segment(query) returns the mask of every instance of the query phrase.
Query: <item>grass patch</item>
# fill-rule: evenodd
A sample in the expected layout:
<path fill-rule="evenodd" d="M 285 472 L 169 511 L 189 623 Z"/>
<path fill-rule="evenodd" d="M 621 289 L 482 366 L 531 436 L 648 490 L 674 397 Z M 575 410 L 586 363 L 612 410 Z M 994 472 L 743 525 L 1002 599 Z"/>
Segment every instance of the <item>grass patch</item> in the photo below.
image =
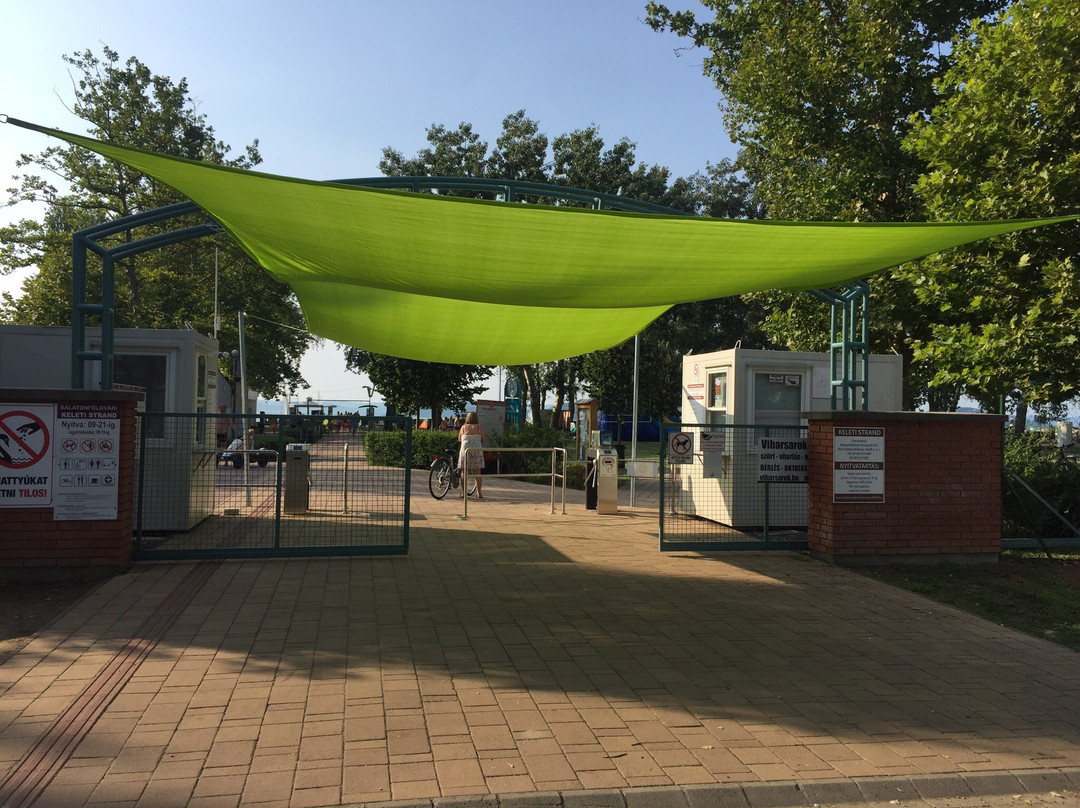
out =
<path fill-rule="evenodd" d="M 998 565 L 959 566 L 955 565 L 934 565 L 926 566 L 892 565 L 858 570 L 871 577 L 981 616 L 990 621 L 1050 640 L 1080 652 L 1080 553 L 1056 554 L 1053 561 L 1041 554 L 1029 551 L 1004 551 Z"/>

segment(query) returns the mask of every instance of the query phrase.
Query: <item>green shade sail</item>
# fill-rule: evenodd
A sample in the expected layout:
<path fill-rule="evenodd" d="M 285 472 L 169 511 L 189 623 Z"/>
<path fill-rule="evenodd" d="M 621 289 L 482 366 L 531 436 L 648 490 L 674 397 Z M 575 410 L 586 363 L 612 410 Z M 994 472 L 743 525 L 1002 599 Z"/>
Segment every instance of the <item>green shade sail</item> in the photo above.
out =
<path fill-rule="evenodd" d="M 374 352 L 428 361 L 510 365 L 549 361 L 610 347 L 640 331 L 673 304 L 769 289 L 801 290 L 833 287 L 922 256 L 981 239 L 1078 217 L 997 222 L 860 224 L 722 220 L 483 201 L 288 178 L 151 153 L 10 119 L 11 123 L 54 136 L 134 168 L 177 190 L 211 215 L 262 267 L 294 290 L 313 334 Z"/>

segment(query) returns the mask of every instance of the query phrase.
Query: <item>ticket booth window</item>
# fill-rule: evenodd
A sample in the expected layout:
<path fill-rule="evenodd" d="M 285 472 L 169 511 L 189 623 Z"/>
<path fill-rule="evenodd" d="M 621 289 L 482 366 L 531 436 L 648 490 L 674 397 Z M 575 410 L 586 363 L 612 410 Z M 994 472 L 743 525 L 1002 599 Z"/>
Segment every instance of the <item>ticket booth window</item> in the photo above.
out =
<path fill-rule="evenodd" d="M 166 411 L 167 356 L 157 354 L 115 354 L 114 359 L 114 380 L 118 383 L 143 388 L 146 392 L 145 411 L 162 413 Z M 165 421 L 160 418 L 147 420 L 147 437 L 164 437 Z"/>
<path fill-rule="evenodd" d="M 766 436 L 766 430 L 759 427 L 786 426 L 799 425 L 803 408 L 803 374 L 792 374 L 757 372 L 754 376 L 754 422 L 758 427 L 758 437 Z M 777 435 L 777 430 L 769 429 L 767 434 L 773 436 Z"/>
<path fill-rule="evenodd" d="M 708 373 L 707 404 L 708 417 L 710 424 L 718 425 L 727 424 L 728 406 L 728 370 Z"/>

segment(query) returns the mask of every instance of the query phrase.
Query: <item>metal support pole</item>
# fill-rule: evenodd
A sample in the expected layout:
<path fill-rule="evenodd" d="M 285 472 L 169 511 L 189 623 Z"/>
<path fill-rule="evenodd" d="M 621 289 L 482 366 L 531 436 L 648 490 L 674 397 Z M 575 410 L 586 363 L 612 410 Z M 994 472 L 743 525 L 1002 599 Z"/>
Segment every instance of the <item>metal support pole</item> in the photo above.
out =
<path fill-rule="evenodd" d="M 115 262 L 113 256 L 107 253 L 102 256 L 103 271 L 102 278 L 101 303 L 102 307 L 101 318 L 101 376 L 100 389 L 105 390 L 113 390 L 114 376 L 114 321 L 115 279 Z"/>
<path fill-rule="evenodd" d="M 551 489 L 550 494 L 550 507 L 549 514 L 555 514 L 555 488 L 556 466 L 556 449 L 554 446 L 551 451 L 551 472 L 550 485 Z"/>
<path fill-rule="evenodd" d="M 81 235 L 77 232 L 72 238 L 72 294 L 71 317 L 72 322 L 71 347 L 71 381 L 72 389 L 83 389 L 84 383 L 83 362 L 80 356 L 85 348 L 85 317 L 81 307 L 86 298 L 86 245 Z"/>
<path fill-rule="evenodd" d="M 348 499 L 348 477 L 349 455 L 349 445 L 346 441 L 344 448 L 343 486 L 343 513 L 348 514 L 349 512 Z"/>
<path fill-rule="evenodd" d="M 639 385 L 640 339 L 640 334 L 636 334 L 634 338 L 634 369 L 632 405 L 633 417 L 631 451 L 631 462 L 636 461 L 637 455 L 638 429 Z M 630 507 L 636 507 L 636 476 L 630 475 Z"/>
<path fill-rule="evenodd" d="M 245 324 L 243 312 L 238 312 L 239 351 L 239 380 L 240 402 L 239 411 L 241 416 L 240 422 L 243 444 L 248 449 L 254 448 L 250 436 L 247 417 L 246 372 Z M 250 480 L 250 463 L 244 462 L 244 480 L 246 491 L 246 504 L 249 508 L 252 504 Z"/>

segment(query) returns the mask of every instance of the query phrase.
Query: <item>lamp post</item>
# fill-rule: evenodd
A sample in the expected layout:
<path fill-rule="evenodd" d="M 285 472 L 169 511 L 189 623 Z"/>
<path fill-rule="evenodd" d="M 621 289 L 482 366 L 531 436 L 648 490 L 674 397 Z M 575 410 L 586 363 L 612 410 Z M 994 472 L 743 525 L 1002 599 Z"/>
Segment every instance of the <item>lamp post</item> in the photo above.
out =
<path fill-rule="evenodd" d="M 374 411 L 371 402 L 374 390 L 374 386 L 365 385 L 363 388 L 367 395 L 365 412 L 368 422 L 368 427 L 369 429 L 373 427 L 374 417 Z"/>

